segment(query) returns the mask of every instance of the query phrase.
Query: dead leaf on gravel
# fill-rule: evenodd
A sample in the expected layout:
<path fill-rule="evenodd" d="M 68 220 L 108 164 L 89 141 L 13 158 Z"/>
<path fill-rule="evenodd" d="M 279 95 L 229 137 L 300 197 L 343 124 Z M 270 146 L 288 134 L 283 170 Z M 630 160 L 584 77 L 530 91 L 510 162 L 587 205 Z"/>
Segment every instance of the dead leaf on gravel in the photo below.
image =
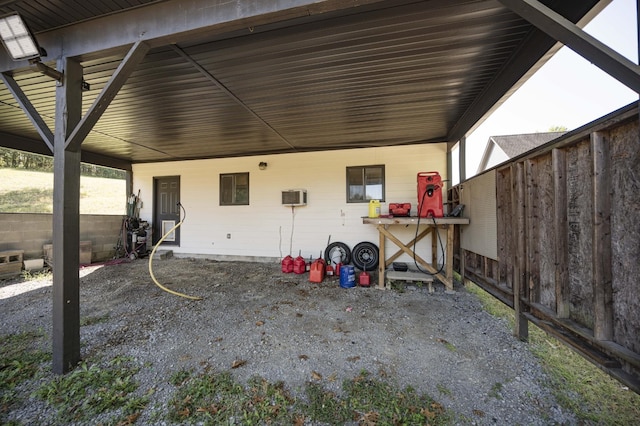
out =
<path fill-rule="evenodd" d="M 485 415 L 485 414 L 482 410 L 474 409 L 473 412 L 473 414 L 479 417 L 484 417 Z"/>
<path fill-rule="evenodd" d="M 436 412 L 443 413 L 444 411 L 444 406 L 441 404 L 437 402 L 432 402 L 431 404 L 432 410 L 433 408 Z"/>
<path fill-rule="evenodd" d="M 121 421 L 122 422 L 117 423 L 117 426 L 123 426 L 132 425 L 136 422 L 140 415 L 140 413 L 135 413 L 126 417 L 126 419 Z"/>
<path fill-rule="evenodd" d="M 219 411 L 219 408 L 214 404 L 213 404 L 208 407 L 201 407 L 197 408 L 196 412 L 203 412 L 208 413 L 212 415 L 216 415 Z"/>
<path fill-rule="evenodd" d="M 322 381 L 322 375 L 319 373 L 315 371 L 312 371 L 311 375 L 314 380 Z"/>
<path fill-rule="evenodd" d="M 256 326 L 260 326 L 264 325 L 264 321 L 258 321 L 254 324 L 256 324 Z"/>
<path fill-rule="evenodd" d="M 308 360 L 309 356 L 308 358 L 308 355 L 302 354 L 300 356 L 299 354 L 299 359 L 302 360 Z"/>
<path fill-rule="evenodd" d="M 353 357 L 349 357 L 348 356 L 347 361 L 352 362 L 354 362 L 360 360 L 360 357 L 358 356 L 351 356 Z"/>
<path fill-rule="evenodd" d="M 303 426 L 305 423 L 305 417 L 301 415 L 297 415 L 294 417 L 293 424 L 295 426 Z"/>
<path fill-rule="evenodd" d="M 328 381 L 333 382 L 335 382 L 337 379 L 337 373 L 334 373 L 329 376 Z"/>
<path fill-rule="evenodd" d="M 245 360 L 235 360 L 232 364 L 232 369 L 233 369 L 237 368 L 246 364 L 248 362 Z"/>
<path fill-rule="evenodd" d="M 359 425 L 368 426 L 376 426 L 379 420 L 379 413 L 373 411 L 366 413 L 361 417 L 357 420 Z"/>

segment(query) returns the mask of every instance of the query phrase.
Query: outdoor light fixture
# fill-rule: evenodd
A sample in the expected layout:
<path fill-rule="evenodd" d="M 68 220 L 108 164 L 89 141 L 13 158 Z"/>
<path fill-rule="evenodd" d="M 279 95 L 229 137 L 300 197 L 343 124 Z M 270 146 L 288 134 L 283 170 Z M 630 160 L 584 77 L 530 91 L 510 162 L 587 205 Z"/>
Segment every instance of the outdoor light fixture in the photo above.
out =
<path fill-rule="evenodd" d="M 14 13 L 0 17 L 0 37 L 4 46 L 14 61 L 25 60 L 29 60 L 41 57 L 41 50 L 31 32 L 22 18 L 18 13 Z"/>
<path fill-rule="evenodd" d="M 260 162 L 259 165 L 259 169 L 261 170 L 265 170 L 267 167 L 267 163 L 265 162 Z"/>
<path fill-rule="evenodd" d="M 59 71 L 55 70 L 40 62 L 40 56 L 46 56 L 46 51 L 39 46 L 34 36 L 22 18 L 18 13 L 15 12 L 10 14 L 0 17 L 0 39 L 11 57 L 14 61 L 29 60 L 30 64 L 37 70 L 43 74 L 54 79 L 62 84 L 63 74 Z M 83 81 L 83 89 L 88 90 L 88 86 L 85 88 Z"/>

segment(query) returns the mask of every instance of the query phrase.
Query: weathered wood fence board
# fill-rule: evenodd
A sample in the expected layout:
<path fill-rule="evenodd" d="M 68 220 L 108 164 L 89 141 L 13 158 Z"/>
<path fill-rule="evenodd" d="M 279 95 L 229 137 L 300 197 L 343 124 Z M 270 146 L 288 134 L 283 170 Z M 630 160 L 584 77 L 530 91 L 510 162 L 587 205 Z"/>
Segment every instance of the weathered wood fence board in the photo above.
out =
<path fill-rule="evenodd" d="M 464 276 L 474 281 L 514 309 L 517 320 L 514 332 L 520 338 L 527 338 L 527 321 L 532 321 L 563 340 L 593 362 L 640 393 L 640 139 L 637 103 L 622 109 L 500 166 L 495 170 L 496 182 L 497 260 L 488 259 L 462 246 Z"/>
<path fill-rule="evenodd" d="M 588 328 L 593 328 L 592 305 L 593 295 L 591 279 L 592 275 L 591 265 L 593 264 L 591 247 L 592 239 L 592 202 L 591 195 L 592 191 L 590 147 L 589 139 L 586 139 L 567 149 L 568 214 L 568 254 L 569 260 L 568 267 L 570 294 L 570 317 Z"/>
<path fill-rule="evenodd" d="M 640 157 L 640 151 L 638 137 L 638 122 L 623 125 L 610 130 L 609 137 L 612 142 L 610 146 L 611 169 L 615 171 L 611 177 L 612 194 L 611 199 L 611 246 L 612 254 L 611 263 L 614 321 L 614 341 L 636 353 L 640 353 Z"/>
<path fill-rule="evenodd" d="M 508 237 L 508 228 L 500 225 L 515 219 L 515 215 L 511 201 L 511 173 L 510 169 L 502 169 L 497 172 L 496 179 L 497 203 L 501 208 L 497 209 L 498 254 L 499 266 L 499 282 L 500 286 L 508 290 L 512 290 L 513 286 L 512 278 L 513 276 L 513 262 L 506 261 L 511 254 L 515 252 L 516 248 L 513 243 L 513 239 Z"/>

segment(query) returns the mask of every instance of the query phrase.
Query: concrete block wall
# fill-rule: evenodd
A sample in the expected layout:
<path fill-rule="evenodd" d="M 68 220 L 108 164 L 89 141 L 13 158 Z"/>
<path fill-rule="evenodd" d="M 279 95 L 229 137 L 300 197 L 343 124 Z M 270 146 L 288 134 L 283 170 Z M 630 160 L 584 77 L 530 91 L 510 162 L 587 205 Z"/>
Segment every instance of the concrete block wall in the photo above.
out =
<path fill-rule="evenodd" d="M 80 241 L 92 241 L 92 262 L 97 262 L 112 259 L 115 253 L 115 247 L 119 238 L 123 220 L 123 216 L 117 215 L 80 215 Z"/>
<path fill-rule="evenodd" d="M 52 214 L 24 213 L 0 213 L 0 251 L 11 250 L 24 250 L 24 260 L 43 258 L 43 245 L 52 243 Z M 98 262 L 111 259 L 114 255 L 122 224 L 123 216 L 115 215 L 80 215 L 80 241 L 91 241 L 92 249 L 92 262 Z"/>

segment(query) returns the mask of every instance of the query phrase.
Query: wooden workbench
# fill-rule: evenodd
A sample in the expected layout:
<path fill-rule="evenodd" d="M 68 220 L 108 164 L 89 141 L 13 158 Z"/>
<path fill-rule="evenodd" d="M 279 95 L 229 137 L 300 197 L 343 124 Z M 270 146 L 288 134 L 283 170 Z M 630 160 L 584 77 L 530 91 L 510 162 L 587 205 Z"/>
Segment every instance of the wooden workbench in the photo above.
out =
<path fill-rule="evenodd" d="M 432 218 L 404 217 L 382 218 L 373 218 L 363 217 L 363 223 L 376 225 L 379 235 L 379 252 L 380 256 L 379 267 L 379 288 L 385 288 L 385 274 L 388 267 L 404 253 L 414 258 L 422 267 L 445 285 L 447 292 L 453 292 L 453 272 L 454 230 L 456 225 L 464 225 L 469 224 L 469 219 L 456 217 Z M 425 227 L 414 239 L 405 244 L 392 233 L 389 228 L 395 225 L 410 226 L 418 226 Z M 432 237 L 432 262 L 430 263 L 415 254 L 411 247 L 431 232 Z M 437 261 L 438 233 L 432 231 L 437 228 L 446 229 L 447 233 L 445 251 L 444 273 L 438 272 L 439 268 Z M 385 251 L 386 238 L 390 240 L 401 249 L 387 258 Z"/>

